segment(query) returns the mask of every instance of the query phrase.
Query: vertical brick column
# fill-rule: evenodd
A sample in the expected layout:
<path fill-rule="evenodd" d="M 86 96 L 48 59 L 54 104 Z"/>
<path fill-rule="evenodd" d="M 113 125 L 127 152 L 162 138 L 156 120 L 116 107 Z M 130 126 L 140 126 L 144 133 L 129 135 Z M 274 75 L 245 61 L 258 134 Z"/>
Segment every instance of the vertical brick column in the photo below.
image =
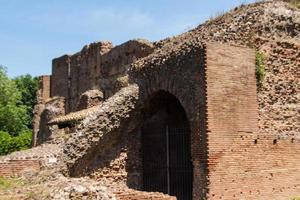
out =
<path fill-rule="evenodd" d="M 207 133 L 208 155 L 208 162 L 209 190 L 208 195 L 212 197 L 211 194 L 215 192 L 218 188 L 214 187 L 214 184 L 222 179 L 223 173 L 234 174 L 239 173 L 236 171 L 228 171 L 226 167 L 238 165 L 240 163 L 230 163 L 233 159 L 223 159 L 232 157 L 231 151 L 235 149 L 236 139 L 245 134 L 251 135 L 257 132 L 258 126 L 258 110 L 256 84 L 255 71 L 255 52 L 251 49 L 241 47 L 217 44 L 218 43 L 208 43 L 206 46 L 206 81 L 207 115 Z M 216 171 L 217 166 L 222 166 L 223 171 Z"/>

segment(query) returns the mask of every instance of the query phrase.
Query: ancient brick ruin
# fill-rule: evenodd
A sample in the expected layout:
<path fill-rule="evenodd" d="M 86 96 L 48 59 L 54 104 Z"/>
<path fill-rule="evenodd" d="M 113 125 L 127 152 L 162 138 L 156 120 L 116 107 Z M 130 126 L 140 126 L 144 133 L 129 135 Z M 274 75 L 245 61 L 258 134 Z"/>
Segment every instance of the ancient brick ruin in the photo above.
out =
<path fill-rule="evenodd" d="M 115 199 L 176 199 L 181 200 L 200 199 L 287 199 L 300 194 L 300 155 L 299 114 L 297 108 L 299 97 L 299 77 L 295 74 L 299 73 L 300 59 L 300 45 L 290 40 L 278 40 L 261 37 L 278 28 L 266 22 L 267 29 L 239 27 L 242 31 L 236 30 L 232 33 L 226 23 L 216 21 L 224 27 L 214 26 L 208 23 L 182 35 L 153 43 L 146 40 L 132 40 L 117 46 L 109 42 L 97 42 L 86 46 L 79 52 L 72 55 L 65 55 L 53 60 L 52 75 L 40 77 L 40 87 L 38 93 L 38 103 L 35 108 L 33 145 L 38 146 L 30 150 L 29 164 L 35 170 L 57 167 L 68 177 L 88 177 L 108 187 Z M 279 3 L 275 4 L 274 13 L 265 8 L 270 4 L 264 3 L 247 6 L 248 12 L 241 10 L 234 11 L 225 21 L 234 25 L 241 15 L 258 22 L 262 11 L 267 16 L 272 15 L 274 21 L 282 18 L 276 18 L 277 6 L 286 5 Z M 266 79 L 261 89 L 257 88 L 255 74 L 255 48 L 268 54 Z M 8 163 L 22 162 L 27 164 L 16 154 L 10 156 L 0 167 L 0 173 L 10 173 L 7 169 Z M 293 33 L 288 31 L 279 33 L 287 38 Z M 252 35 L 246 31 L 257 31 L 258 35 Z M 40 168 L 35 164 L 38 159 L 40 163 Z M 299 28 L 294 28 L 294 35 Z"/>

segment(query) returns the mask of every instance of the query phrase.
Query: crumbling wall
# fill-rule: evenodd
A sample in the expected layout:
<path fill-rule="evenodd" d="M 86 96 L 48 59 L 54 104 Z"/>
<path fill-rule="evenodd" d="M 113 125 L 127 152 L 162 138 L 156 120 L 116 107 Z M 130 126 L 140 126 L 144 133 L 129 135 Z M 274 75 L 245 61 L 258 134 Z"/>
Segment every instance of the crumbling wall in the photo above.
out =
<path fill-rule="evenodd" d="M 246 48 L 210 43 L 203 45 L 199 38 L 187 33 L 175 41 L 168 41 L 171 45 L 163 45 L 150 54 L 153 49 L 150 45 L 135 41 L 129 42 L 114 48 L 98 56 L 93 47 L 86 47 L 80 52 L 70 57 L 68 75 L 68 92 L 64 94 L 67 98 L 66 112 L 89 107 L 88 103 L 79 102 L 87 91 L 93 88 L 103 94 L 104 103 L 94 111 L 76 128 L 64 148 L 67 170 L 71 176 L 88 175 L 102 182 L 115 183 L 141 190 L 142 181 L 141 176 L 140 134 L 139 127 L 141 121 L 139 117 L 146 102 L 158 91 L 163 90 L 177 97 L 185 110 L 191 126 L 191 148 L 194 171 L 193 182 L 193 198 L 208 198 L 239 199 L 246 196 L 252 199 L 279 198 L 287 198 L 299 191 L 299 184 L 295 184 L 292 180 L 299 181 L 299 167 L 296 163 L 299 153 L 297 134 L 297 113 L 295 105 L 297 105 L 297 67 L 300 61 L 297 59 L 298 45 L 282 42 L 257 41 L 256 45 L 269 54 L 267 66 L 267 77 L 263 86 L 265 92 L 260 91 L 258 100 L 263 103 L 266 98 L 270 98 L 266 103 L 260 104 L 260 115 L 258 115 L 257 94 L 255 74 L 254 51 Z M 282 84 L 274 83 L 272 74 L 289 74 L 290 78 L 277 80 Z M 287 106 L 287 117 L 277 119 L 275 114 L 282 110 L 283 106 Z M 276 97 L 280 99 L 277 103 L 273 103 L 268 94 L 273 90 Z M 286 123 L 286 128 L 281 129 L 277 123 Z M 260 131 L 256 125 L 260 118 Z M 144 50 L 137 53 L 135 48 Z M 283 52 L 282 48 L 287 48 L 288 52 Z M 287 65 L 286 60 L 294 61 Z M 279 181 L 286 178 L 289 182 Z M 263 126 L 269 127 L 263 132 Z M 275 65 L 277 56 L 279 64 Z M 148 56 L 143 59 L 136 58 Z"/>
<path fill-rule="evenodd" d="M 92 162 L 87 168 L 85 174 L 95 180 L 103 182 L 107 185 L 122 185 L 123 188 L 128 187 L 134 189 L 142 190 L 142 167 L 141 144 L 141 133 L 138 127 L 131 132 L 127 133 L 123 133 L 117 140 L 115 145 L 105 149 L 103 153 L 99 154 L 94 157 Z"/>
<path fill-rule="evenodd" d="M 114 48 L 110 42 L 103 42 L 93 43 L 84 47 L 81 51 L 73 55 L 65 55 L 53 60 L 51 83 L 49 77 L 43 77 L 41 88 L 48 88 L 48 97 L 43 89 L 38 90 L 44 92 L 40 94 L 40 103 L 36 104 L 34 124 L 34 133 L 33 146 L 42 143 L 51 133 L 50 129 L 53 128 L 48 126 L 49 121 L 58 114 L 51 114 L 53 107 L 49 110 L 45 105 L 45 103 L 49 97 L 55 98 L 60 97 L 64 98 L 64 108 L 58 108 L 61 115 L 95 106 L 101 104 L 103 100 L 111 96 L 122 88 L 128 86 L 129 83 L 127 73 L 130 64 L 136 60 L 149 54 L 153 51 L 153 45 L 149 42 L 145 40 L 132 40 Z M 45 82 L 47 79 L 48 83 Z"/>
<path fill-rule="evenodd" d="M 38 173 L 40 170 L 40 164 L 38 160 L 33 160 L 27 159 L 25 160 L 16 160 L 0 161 L 0 176 L 3 177 L 10 177 L 21 176 L 27 173 Z"/>
<path fill-rule="evenodd" d="M 112 182 L 121 182 L 123 185 L 138 189 L 142 188 L 140 154 L 141 149 L 139 142 L 140 115 L 143 107 L 151 97 L 155 93 L 162 90 L 167 91 L 177 97 L 185 109 L 190 122 L 192 133 L 192 157 L 195 168 L 194 179 L 194 190 L 195 196 L 201 192 L 198 188 L 205 188 L 206 176 L 204 168 L 205 160 L 198 155 L 205 155 L 206 144 L 202 144 L 199 139 L 200 135 L 205 133 L 205 129 L 200 127 L 205 127 L 204 117 L 204 113 L 199 114 L 199 110 L 204 110 L 205 103 L 205 99 L 203 95 L 204 89 L 204 52 L 202 44 L 198 42 L 197 44 L 191 43 L 183 44 L 181 47 L 182 54 L 175 53 L 178 49 L 173 49 L 174 53 L 161 51 L 159 58 L 151 56 L 141 62 L 135 62 L 130 71 L 128 76 L 129 82 L 136 83 L 122 89 L 113 96 L 105 101 L 96 113 L 89 116 L 84 120 L 66 144 L 65 149 L 68 171 L 73 176 L 79 176 L 89 174 L 90 169 L 92 171 L 91 176 L 103 182 L 110 178 Z"/>
<path fill-rule="evenodd" d="M 64 150 L 66 157 L 67 172 L 74 176 L 79 176 L 85 173 L 94 160 L 106 150 L 116 144 L 121 133 L 130 132 L 134 127 L 131 122 L 135 123 L 134 112 L 137 105 L 138 95 L 138 87 L 135 85 L 131 85 L 127 87 L 120 90 L 120 91 L 103 103 L 99 110 L 89 115 L 77 128 L 65 145 Z"/>
<path fill-rule="evenodd" d="M 51 86 L 51 97 L 55 97 L 58 96 L 63 97 L 68 100 L 69 75 L 70 73 L 70 57 L 69 55 L 65 55 L 59 58 L 53 59 L 52 63 L 52 67 Z"/>
<path fill-rule="evenodd" d="M 103 93 L 101 91 L 97 90 L 88 90 L 80 95 L 80 99 L 78 103 L 77 109 L 80 110 L 81 110 L 93 107 L 99 105 L 103 102 L 104 98 Z"/>
<path fill-rule="evenodd" d="M 103 42 L 93 43 L 84 47 L 81 51 L 71 56 L 67 55 L 53 60 L 53 70 L 52 80 L 54 83 L 51 88 L 52 88 L 51 96 L 61 96 L 66 98 L 66 113 L 77 111 L 81 94 L 87 91 L 96 89 L 103 93 L 105 99 L 111 96 L 121 88 L 120 86 L 127 86 L 126 78 L 126 73 L 130 64 L 136 60 L 146 56 L 153 52 L 153 45 L 149 42 L 145 40 L 132 40 L 113 48 L 111 42 Z"/>
<path fill-rule="evenodd" d="M 80 95 L 88 90 L 95 89 L 100 89 L 100 87 L 97 83 L 100 76 L 101 64 L 101 60 L 102 56 L 113 48 L 112 42 L 99 42 L 97 43 L 93 43 L 84 47 L 81 51 L 71 56 L 70 67 L 70 97 L 68 101 L 68 106 L 67 113 L 77 110 L 78 100 L 79 102 Z"/>
<path fill-rule="evenodd" d="M 49 122 L 53 119 L 59 116 L 61 116 L 65 114 L 65 99 L 62 97 L 57 97 L 50 99 L 46 102 L 45 101 L 45 106 L 40 116 L 40 120 L 39 129 L 38 134 L 37 132 L 36 145 L 37 145 L 41 144 L 51 139 L 51 135 L 53 139 L 54 136 L 55 137 L 56 132 L 59 131 L 57 126 L 49 126 L 48 123 Z"/>
<path fill-rule="evenodd" d="M 50 98 L 51 80 L 51 76 L 40 76 L 38 82 L 38 89 L 36 94 L 37 98 L 37 103 L 34 107 L 33 112 L 33 129 L 32 146 L 36 146 L 37 144 L 37 137 L 39 132 L 41 119 L 41 115 L 45 107 L 45 102 Z"/>
<path fill-rule="evenodd" d="M 300 138 L 299 114 L 300 90 L 300 76 L 299 72 L 300 64 L 300 44 L 289 42 L 291 41 L 276 41 L 263 38 L 257 38 L 255 43 L 263 54 L 265 58 L 265 66 L 266 74 L 261 87 L 258 91 L 259 119 L 259 128 L 261 133 L 272 135 L 282 138 Z"/>

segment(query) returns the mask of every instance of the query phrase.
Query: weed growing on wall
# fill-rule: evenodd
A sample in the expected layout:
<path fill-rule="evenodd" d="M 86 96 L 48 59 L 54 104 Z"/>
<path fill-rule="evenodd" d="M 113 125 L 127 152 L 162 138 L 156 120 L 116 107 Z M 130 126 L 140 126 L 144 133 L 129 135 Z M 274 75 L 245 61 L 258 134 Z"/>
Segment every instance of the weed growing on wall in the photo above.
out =
<path fill-rule="evenodd" d="M 289 3 L 293 6 L 300 9 L 300 0 L 289 0 Z"/>
<path fill-rule="evenodd" d="M 256 59 L 255 57 L 256 65 L 256 72 L 257 86 L 259 90 L 262 86 L 264 78 L 266 73 L 265 66 L 265 57 L 263 53 L 258 51 L 256 53 Z"/>

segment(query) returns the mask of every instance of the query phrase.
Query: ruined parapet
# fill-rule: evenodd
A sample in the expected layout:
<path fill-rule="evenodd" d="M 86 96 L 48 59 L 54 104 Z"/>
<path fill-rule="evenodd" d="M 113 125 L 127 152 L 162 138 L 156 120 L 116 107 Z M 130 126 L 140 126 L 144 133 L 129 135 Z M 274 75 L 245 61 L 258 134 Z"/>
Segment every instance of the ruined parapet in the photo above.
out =
<path fill-rule="evenodd" d="M 65 109 L 67 114 L 68 113 L 76 110 L 79 95 L 84 92 L 90 89 L 94 89 L 95 81 L 98 78 L 100 62 L 100 57 L 112 48 L 112 43 L 108 42 L 100 42 L 96 43 L 93 43 L 84 47 L 80 52 L 73 55 L 65 55 L 61 57 L 54 59 L 52 63 L 52 76 L 51 95 L 52 97 L 56 96 L 60 96 L 66 99 Z"/>
<path fill-rule="evenodd" d="M 36 146 L 37 136 L 39 131 L 40 123 L 40 118 L 43 111 L 45 107 L 45 102 L 50 98 L 51 76 L 40 76 L 39 79 L 39 83 L 38 88 L 39 88 L 36 94 L 37 98 L 37 103 L 34 107 L 33 114 L 33 133 L 32 146 Z"/>
<path fill-rule="evenodd" d="M 113 48 L 112 43 L 108 42 L 103 42 L 93 43 L 84 47 L 81 51 L 73 55 L 66 55 L 53 60 L 52 77 L 51 96 L 60 96 L 66 99 L 65 109 L 67 113 L 77 111 L 81 95 L 88 90 L 99 90 L 103 93 L 105 100 L 123 87 L 128 85 L 126 78 L 127 71 L 131 63 L 143 57 L 147 56 L 153 52 L 154 48 L 153 44 L 146 40 L 131 40 Z"/>
<path fill-rule="evenodd" d="M 70 67 L 70 87 L 69 100 L 67 100 L 68 106 L 66 113 L 76 111 L 80 100 L 80 95 L 87 91 L 97 89 L 103 93 L 105 100 L 123 87 L 128 85 L 125 77 L 130 64 L 138 59 L 146 56 L 153 52 L 153 44 L 145 40 L 131 40 L 113 48 L 111 43 L 96 43 L 86 46 L 79 52 L 71 56 Z M 111 49 L 107 48 L 103 51 L 103 46 L 108 46 L 111 44 Z"/>
<path fill-rule="evenodd" d="M 52 68 L 51 87 L 51 97 L 58 96 L 68 98 L 68 91 L 70 68 L 70 57 L 69 55 L 65 55 L 59 58 L 53 59 L 52 64 Z"/>
<path fill-rule="evenodd" d="M 146 40 L 140 39 L 136 40 L 131 40 L 122 44 L 117 46 L 107 53 L 103 55 L 101 63 L 101 77 L 97 83 L 101 88 L 104 93 L 106 99 L 111 96 L 120 89 L 124 86 L 128 86 L 126 74 L 129 68 L 132 63 L 139 59 L 147 56 L 154 51 L 154 47 L 152 43 Z"/>
<path fill-rule="evenodd" d="M 101 64 L 102 56 L 113 48 L 113 44 L 110 42 L 97 42 L 99 43 L 94 43 L 87 45 L 79 52 L 75 54 L 71 57 L 70 80 L 70 89 L 69 108 L 67 112 L 76 111 L 80 95 L 88 90 L 95 89 L 99 89 L 101 88 L 97 85 L 97 81 L 100 77 L 101 71 Z"/>

